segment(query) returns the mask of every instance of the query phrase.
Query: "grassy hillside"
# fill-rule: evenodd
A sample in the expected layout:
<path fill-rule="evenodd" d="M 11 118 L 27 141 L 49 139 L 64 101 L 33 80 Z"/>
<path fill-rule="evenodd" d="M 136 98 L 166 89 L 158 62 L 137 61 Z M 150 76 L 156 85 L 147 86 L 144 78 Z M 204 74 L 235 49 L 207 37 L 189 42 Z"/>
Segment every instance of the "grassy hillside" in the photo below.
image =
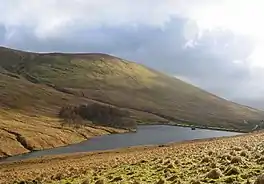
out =
<path fill-rule="evenodd" d="M 90 138 L 94 136 L 113 133 L 121 133 L 126 131 L 108 127 L 94 126 L 91 125 L 83 127 L 76 129 L 72 127 L 60 127 L 61 120 L 57 118 L 40 115 L 28 115 L 24 113 L 20 112 L 16 110 L 5 110 L 1 109 L 0 114 L 0 158 L 3 157 L 10 156 L 23 153 L 27 153 L 31 151 L 44 149 L 57 147 L 80 142 Z"/>
<path fill-rule="evenodd" d="M 49 113 L 54 115 L 58 113 L 58 109 L 64 105 L 71 104 L 88 103 L 93 101 L 105 103 L 132 110 L 134 111 L 136 116 L 142 119 L 161 120 L 167 119 L 186 123 L 210 126 L 221 126 L 227 128 L 248 129 L 254 126 L 243 123 L 243 120 L 256 121 L 263 119 L 264 112 L 236 104 L 220 98 L 172 77 L 163 74 L 138 64 L 115 57 L 104 54 L 62 54 L 58 53 L 42 54 L 22 52 L 4 48 L 0 48 L 0 61 L 1 71 L 0 87 L 5 89 L 0 91 L 1 99 L 0 105 L 5 105 L 21 109 L 30 109 L 38 112 Z"/>

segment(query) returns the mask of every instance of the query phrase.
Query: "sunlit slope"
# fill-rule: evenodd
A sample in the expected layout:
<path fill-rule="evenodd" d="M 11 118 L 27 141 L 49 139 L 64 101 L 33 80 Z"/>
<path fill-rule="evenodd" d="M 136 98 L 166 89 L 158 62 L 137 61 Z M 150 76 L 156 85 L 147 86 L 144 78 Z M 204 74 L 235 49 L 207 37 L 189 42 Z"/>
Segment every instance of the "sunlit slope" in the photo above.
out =
<path fill-rule="evenodd" d="M 29 53 L 2 48 L 0 51 L 0 64 L 4 70 L 21 77 L 21 79 L 12 79 L 11 83 L 16 86 L 14 80 L 24 80 L 40 89 L 56 91 L 54 94 L 59 93 L 60 97 L 49 95 L 54 100 L 50 101 L 45 98 L 41 98 L 46 105 L 57 103 L 56 101 L 64 100 L 65 103 L 60 104 L 70 103 L 68 99 L 61 99 L 63 95 L 71 99 L 77 99 L 94 100 L 105 103 L 109 103 L 119 107 L 136 110 L 140 112 L 146 112 L 170 120 L 187 123 L 212 126 L 220 126 L 228 128 L 232 128 L 247 129 L 253 127 L 249 124 L 245 124 L 242 120 L 257 121 L 263 119 L 263 112 L 258 110 L 236 104 L 218 97 L 177 79 L 158 72 L 141 65 L 115 57 L 104 54 L 63 54 L 57 53 L 45 54 Z M 9 98 L 13 98 L 13 93 L 5 95 Z M 47 95 L 46 93 L 39 91 L 39 95 Z"/>

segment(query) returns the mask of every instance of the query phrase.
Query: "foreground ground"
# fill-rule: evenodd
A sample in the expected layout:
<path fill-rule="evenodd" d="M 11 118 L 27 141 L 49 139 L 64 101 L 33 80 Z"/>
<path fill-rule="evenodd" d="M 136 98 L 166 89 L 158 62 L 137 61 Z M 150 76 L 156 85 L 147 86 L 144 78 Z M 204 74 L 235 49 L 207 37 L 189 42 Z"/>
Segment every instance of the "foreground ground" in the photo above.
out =
<path fill-rule="evenodd" d="M 124 183 L 139 184 L 150 183 L 154 184 L 173 183 L 191 183 L 195 184 L 204 183 L 254 183 L 256 177 L 263 173 L 264 161 L 263 155 L 264 151 L 263 132 L 249 134 L 244 136 L 185 142 L 177 144 L 132 148 L 103 152 L 59 156 L 55 157 L 49 157 L 13 163 L 4 163 L 0 164 L 0 183 L 12 183 L 16 182 L 25 183 L 40 183 L 83 184 L 94 183 L 98 184 L 111 183 Z"/>

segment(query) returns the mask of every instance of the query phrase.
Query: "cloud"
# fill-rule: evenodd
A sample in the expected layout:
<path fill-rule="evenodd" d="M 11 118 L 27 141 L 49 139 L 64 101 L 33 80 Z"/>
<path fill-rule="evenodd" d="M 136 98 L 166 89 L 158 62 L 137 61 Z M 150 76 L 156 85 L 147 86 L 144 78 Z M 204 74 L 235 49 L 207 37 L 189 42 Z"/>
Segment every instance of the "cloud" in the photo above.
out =
<path fill-rule="evenodd" d="M 0 42 L 4 41 L 5 39 L 6 31 L 4 26 L 2 25 L 0 25 Z"/>
<path fill-rule="evenodd" d="M 185 80 L 223 97 L 247 103 L 249 99 L 261 99 L 264 92 L 264 88 L 261 84 L 264 78 L 263 70 L 264 47 L 262 41 L 263 26 L 259 21 L 255 21 L 254 16 L 246 14 L 248 9 L 249 12 L 256 6 L 260 6 L 262 1 L 253 0 L 249 8 L 246 0 L 235 0 L 231 1 L 225 0 L 214 1 L 208 0 L 144 0 L 140 1 L 122 0 L 66 0 L 62 1 L 56 0 L 0 0 L 0 44 L 7 46 L 31 51 L 46 52 L 60 51 L 67 52 L 105 52 L 139 62 Z M 255 12 L 260 17 L 264 17 L 258 7 Z"/>
<path fill-rule="evenodd" d="M 34 33 L 40 38 L 53 37 L 58 37 L 69 28 L 81 25 L 91 29 L 97 28 L 103 26 L 124 26 L 124 25 L 132 27 L 141 24 L 152 26 L 162 26 L 167 21 L 169 21 L 170 17 L 174 13 L 170 7 L 171 1 L 166 0 L 163 2 L 155 0 L 153 1 L 146 0 L 142 1 L 118 0 L 103 0 L 99 1 L 95 0 L 64 0 L 63 2 L 59 0 L 48 0 L 44 1 L 40 0 L 11 0 L 9 1 L 1 0 L 2 8 L 0 8 L 2 16 L 1 16 L 0 21 L 6 26 L 14 29 L 18 26 L 25 26 L 34 29 Z"/>
<path fill-rule="evenodd" d="M 206 4 L 207 9 L 211 7 L 211 4 L 216 5 L 208 0 L 189 0 L 188 2 L 184 0 L 144 0 L 140 1 L 122 0 L 64 0 L 63 2 L 60 0 L 8 0 L 10 1 L 0 0 L 0 7 L 1 13 L 0 22 L 11 30 L 20 26 L 24 26 L 33 29 L 35 34 L 40 38 L 53 37 L 57 37 L 63 35 L 68 29 L 76 26 L 80 26 L 92 29 L 104 26 L 109 27 L 123 26 L 136 27 L 139 25 L 143 25 L 157 27 L 162 27 L 174 17 L 178 17 L 196 19 L 203 12 L 201 8 Z"/>

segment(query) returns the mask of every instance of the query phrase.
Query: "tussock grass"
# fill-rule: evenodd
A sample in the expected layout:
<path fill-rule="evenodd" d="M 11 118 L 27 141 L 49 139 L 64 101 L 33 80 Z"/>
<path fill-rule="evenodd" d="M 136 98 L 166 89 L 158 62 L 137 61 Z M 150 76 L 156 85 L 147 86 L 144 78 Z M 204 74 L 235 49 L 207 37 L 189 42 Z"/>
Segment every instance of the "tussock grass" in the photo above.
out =
<path fill-rule="evenodd" d="M 15 181 L 26 181 L 31 182 L 34 180 L 44 183 L 63 184 L 70 184 L 89 183 L 93 184 L 116 183 L 138 183 L 142 184 L 153 183 L 163 183 L 167 184 L 178 183 L 192 183 L 196 184 L 211 183 L 221 184 L 226 183 L 237 183 L 241 184 L 252 183 L 261 183 L 263 178 L 261 175 L 263 171 L 263 164 L 257 162 L 255 155 L 257 155 L 256 148 L 260 153 L 264 148 L 258 146 L 263 142 L 264 133 L 254 133 L 246 135 L 228 138 L 220 138 L 208 141 L 196 141 L 173 144 L 162 147 L 155 146 L 149 147 L 140 147 L 84 154 L 78 154 L 67 156 L 59 156 L 32 160 L 11 164 L 0 164 L 0 183 L 11 183 Z M 251 146 L 251 151 L 247 151 L 248 157 L 233 156 L 230 160 L 226 159 L 226 155 L 229 155 L 230 150 L 234 149 L 233 144 L 240 146 L 239 153 Z M 210 156 L 208 162 L 201 162 L 202 158 L 207 158 L 209 152 L 214 152 Z M 238 160 L 238 162 L 231 162 L 232 158 Z M 242 162 L 239 161 L 242 157 Z"/>

